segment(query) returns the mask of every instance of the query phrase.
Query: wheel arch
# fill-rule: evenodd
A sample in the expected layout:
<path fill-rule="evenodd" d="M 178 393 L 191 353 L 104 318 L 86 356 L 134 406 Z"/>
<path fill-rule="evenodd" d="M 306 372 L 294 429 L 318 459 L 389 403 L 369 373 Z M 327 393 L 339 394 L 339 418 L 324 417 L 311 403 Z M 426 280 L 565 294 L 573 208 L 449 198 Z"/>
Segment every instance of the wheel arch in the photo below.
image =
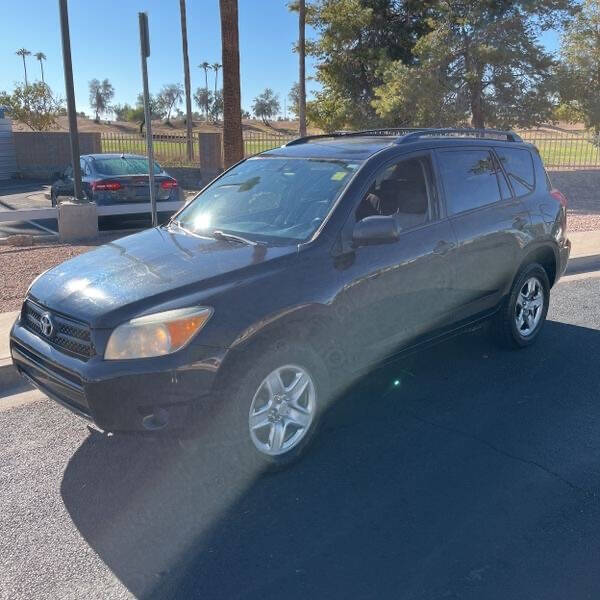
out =
<path fill-rule="evenodd" d="M 286 310 L 251 325 L 241 332 L 229 348 L 221 364 L 213 385 L 214 390 L 219 392 L 224 390 L 231 375 L 239 368 L 250 368 L 254 357 L 265 350 L 279 345 L 283 348 L 291 344 L 307 345 L 327 364 L 324 340 L 328 339 L 334 332 L 333 324 L 337 321 L 329 306 L 321 304 L 312 304 Z"/>
<path fill-rule="evenodd" d="M 558 260 L 558 248 L 552 244 L 547 242 L 538 244 L 536 246 L 526 248 L 522 259 L 514 276 L 525 266 L 531 263 L 538 263 L 545 269 L 551 288 L 556 280 Z"/>

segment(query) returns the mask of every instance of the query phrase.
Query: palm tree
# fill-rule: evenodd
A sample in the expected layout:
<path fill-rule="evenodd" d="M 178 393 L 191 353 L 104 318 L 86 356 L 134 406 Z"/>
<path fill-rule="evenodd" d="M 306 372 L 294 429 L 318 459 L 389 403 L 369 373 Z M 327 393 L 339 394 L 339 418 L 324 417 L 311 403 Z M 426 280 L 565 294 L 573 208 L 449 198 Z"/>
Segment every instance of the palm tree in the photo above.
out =
<path fill-rule="evenodd" d="M 218 63 L 214 63 L 210 66 L 215 72 L 215 87 L 214 92 L 216 98 L 217 92 L 218 73 L 222 66 L 222 65 Z"/>
<path fill-rule="evenodd" d="M 241 104 L 239 54 L 238 5 L 237 0 L 219 0 L 220 8 L 223 78 L 223 134 L 224 162 L 226 168 L 242 159 L 244 155 L 241 118 Z"/>
<path fill-rule="evenodd" d="M 46 55 L 42 52 L 36 52 L 34 56 L 40 63 L 41 73 L 42 83 L 45 83 L 44 78 L 43 61 L 46 60 Z"/>
<path fill-rule="evenodd" d="M 25 60 L 26 56 L 32 55 L 30 51 L 24 48 L 22 48 L 17 51 L 16 50 L 16 55 L 18 55 L 22 57 L 24 69 L 25 82 L 25 86 L 27 86 L 28 85 L 27 78 L 26 61 Z"/>
<path fill-rule="evenodd" d="M 207 76 L 208 71 L 211 67 L 211 65 L 206 61 L 202 62 L 198 67 L 204 70 L 205 74 L 205 89 L 207 93 L 208 91 L 208 74 Z M 205 109 L 205 120 L 208 120 L 208 100 Z M 207 99 L 208 99 L 208 92 L 206 95 Z"/>
<path fill-rule="evenodd" d="M 306 126 L 306 98 L 305 75 L 305 56 L 306 52 L 305 35 L 306 9 L 305 0 L 298 0 L 299 22 L 299 40 L 298 44 L 299 64 L 299 100 L 298 105 L 299 127 L 299 134 L 302 138 L 307 135 Z"/>
<path fill-rule="evenodd" d="M 185 0 L 180 0 L 180 10 L 182 37 L 182 46 L 184 69 L 185 97 L 186 101 L 186 126 L 187 148 L 187 155 L 188 161 L 193 161 L 192 130 L 192 115 L 191 94 L 190 75 L 188 49 L 186 11 Z"/>

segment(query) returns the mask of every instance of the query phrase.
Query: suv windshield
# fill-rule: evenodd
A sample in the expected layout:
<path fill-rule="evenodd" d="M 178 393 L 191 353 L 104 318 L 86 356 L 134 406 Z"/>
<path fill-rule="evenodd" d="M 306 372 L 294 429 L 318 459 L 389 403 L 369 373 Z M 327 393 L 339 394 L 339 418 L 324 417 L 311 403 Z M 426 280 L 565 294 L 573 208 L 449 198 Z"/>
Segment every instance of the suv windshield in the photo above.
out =
<path fill-rule="evenodd" d="M 317 229 L 360 164 L 339 160 L 262 157 L 247 160 L 227 173 L 194 199 L 177 217 L 178 224 L 189 231 L 209 234 L 216 230 L 242 234 L 247 237 L 286 239 L 301 241 L 308 239 Z"/>
<path fill-rule="evenodd" d="M 98 158 L 94 160 L 94 167 L 97 172 L 102 175 L 114 176 L 148 174 L 149 172 L 149 164 L 147 159 L 139 157 L 116 157 L 112 158 Z M 162 169 L 157 163 L 154 163 L 154 173 L 157 174 L 161 173 Z"/>

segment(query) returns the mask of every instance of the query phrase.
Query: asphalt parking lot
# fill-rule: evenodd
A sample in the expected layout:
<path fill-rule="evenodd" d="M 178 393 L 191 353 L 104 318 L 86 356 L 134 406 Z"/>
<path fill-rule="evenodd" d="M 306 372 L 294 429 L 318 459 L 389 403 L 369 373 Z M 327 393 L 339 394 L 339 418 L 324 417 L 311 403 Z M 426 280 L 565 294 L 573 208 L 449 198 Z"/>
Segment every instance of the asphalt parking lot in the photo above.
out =
<path fill-rule="evenodd" d="M 231 447 L 203 440 L 103 435 L 44 398 L 22 406 L 0 407 L 0 592 L 2 598 L 296 598 L 507 599 L 574 600 L 600 597 L 600 369 L 600 278 L 582 275 L 559 284 L 553 291 L 549 321 L 536 347 L 515 353 L 497 349 L 482 331 L 458 338 L 398 362 L 375 373 L 342 397 L 328 415 L 312 452 L 292 470 L 263 476 L 240 472 Z"/>

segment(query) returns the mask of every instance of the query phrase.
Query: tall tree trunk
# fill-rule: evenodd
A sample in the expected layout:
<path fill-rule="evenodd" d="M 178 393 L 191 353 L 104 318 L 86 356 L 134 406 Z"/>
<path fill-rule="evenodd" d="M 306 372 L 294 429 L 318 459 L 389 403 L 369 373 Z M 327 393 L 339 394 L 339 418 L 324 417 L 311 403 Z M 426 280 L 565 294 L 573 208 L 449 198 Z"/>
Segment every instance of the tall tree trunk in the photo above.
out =
<path fill-rule="evenodd" d="M 23 56 L 24 74 L 25 80 L 25 84 L 26 88 L 28 86 L 27 75 L 26 65 L 25 56 Z"/>
<path fill-rule="evenodd" d="M 42 83 L 45 83 L 44 76 L 43 63 L 44 62 L 40 61 L 41 73 Z"/>
<path fill-rule="evenodd" d="M 244 154 L 241 119 L 241 103 L 239 57 L 238 10 L 237 0 L 220 0 L 223 78 L 223 131 L 224 163 L 226 168 L 230 166 L 243 158 Z"/>
<path fill-rule="evenodd" d="M 306 98 L 305 75 L 305 57 L 306 53 L 305 34 L 306 8 L 304 0 L 298 0 L 299 18 L 299 40 L 298 44 L 299 64 L 299 105 L 298 109 L 299 119 L 299 134 L 301 137 L 306 136 Z"/>
<path fill-rule="evenodd" d="M 472 125 L 475 128 L 479 129 L 483 129 L 485 126 L 484 116 L 482 104 L 482 97 L 480 93 L 475 93 L 471 99 Z"/>
<path fill-rule="evenodd" d="M 205 121 L 208 122 L 209 101 L 208 96 L 208 82 L 207 69 L 206 67 L 204 68 L 205 74 L 205 89 L 206 93 L 205 100 Z"/>
<path fill-rule="evenodd" d="M 193 159 L 192 120 L 192 106 L 191 95 L 190 74 L 188 50 L 186 11 L 186 5 L 185 0 L 180 0 L 180 9 L 182 40 L 182 46 L 184 70 L 184 81 L 186 101 L 186 132 L 187 158 L 190 163 Z"/>

